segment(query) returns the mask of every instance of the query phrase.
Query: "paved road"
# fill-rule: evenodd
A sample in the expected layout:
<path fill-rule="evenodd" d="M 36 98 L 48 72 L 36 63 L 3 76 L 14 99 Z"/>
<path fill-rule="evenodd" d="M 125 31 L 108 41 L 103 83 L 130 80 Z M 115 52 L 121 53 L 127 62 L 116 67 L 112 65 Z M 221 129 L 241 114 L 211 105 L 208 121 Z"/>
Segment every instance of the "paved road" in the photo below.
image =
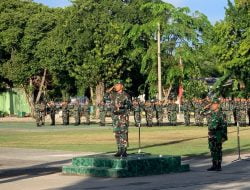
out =
<path fill-rule="evenodd" d="M 191 164 L 191 171 L 189 172 L 144 177 L 124 178 L 115 179 L 111 178 L 99 178 L 79 176 L 66 176 L 61 174 L 61 166 L 66 165 L 71 163 L 71 158 L 75 156 L 93 154 L 93 153 L 68 152 L 62 151 L 54 151 L 30 149 L 6 148 L 0 148 L 0 189 L 3 190 L 83 190 L 121 190 L 125 189 L 134 190 L 165 190 L 163 189 L 180 190 L 185 189 L 189 190 L 214 189 L 250 190 L 250 154 L 246 154 L 242 156 L 245 160 L 235 162 L 231 162 L 237 158 L 237 155 L 225 157 L 223 163 L 223 171 L 219 172 L 207 172 L 206 169 L 210 164 L 210 159 L 205 157 L 183 158 L 183 162 Z"/>

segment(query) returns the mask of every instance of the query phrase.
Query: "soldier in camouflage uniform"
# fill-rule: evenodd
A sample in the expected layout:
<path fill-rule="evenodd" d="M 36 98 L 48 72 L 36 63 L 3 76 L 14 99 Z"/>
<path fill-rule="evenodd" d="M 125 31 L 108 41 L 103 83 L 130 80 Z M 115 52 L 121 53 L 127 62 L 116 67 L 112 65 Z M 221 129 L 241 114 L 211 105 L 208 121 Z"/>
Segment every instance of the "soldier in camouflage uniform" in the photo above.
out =
<path fill-rule="evenodd" d="M 198 99 L 195 99 L 194 104 L 193 102 L 195 117 L 195 125 L 200 126 L 204 125 L 203 124 L 203 117 L 201 112 L 203 111 L 203 107 L 202 100 Z"/>
<path fill-rule="evenodd" d="M 55 124 L 55 120 L 56 110 L 56 106 L 54 102 L 55 101 L 50 101 L 48 104 L 48 113 L 50 114 L 51 122 L 51 126 L 54 126 Z"/>
<path fill-rule="evenodd" d="M 155 105 L 154 103 L 156 114 L 157 124 L 158 126 L 162 126 L 163 124 L 164 111 L 163 106 L 163 102 L 159 101 L 161 100 L 156 100 Z"/>
<path fill-rule="evenodd" d="M 62 108 L 62 115 L 63 125 L 69 125 L 69 118 L 70 112 L 68 106 L 68 101 L 63 101 L 61 106 Z"/>
<path fill-rule="evenodd" d="M 73 116 L 75 120 L 75 125 L 77 125 L 75 126 L 80 125 L 81 121 L 81 108 L 79 102 L 79 100 L 76 100 L 73 105 Z"/>
<path fill-rule="evenodd" d="M 238 120 L 240 116 L 239 115 L 239 106 L 240 108 L 239 103 L 239 99 L 238 98 L 234 98 L 234 100 L 232 102 L 233 114 L 234 120 L 234 124 L 236 127 L 237 123 L 238 122 L 240 121 Z"/>
<path fill-rule="evenodd" d="M 212 161 L 212 166 L 208 169 L 206 170 L 211 171 L 221 171 L 222 153 L 222 143 L 227 140 L 227 124 L 225 118 L 225 117 L 222 112 L 219 108 L 219 100 L 215 98 L 214 98 L 212 103 L 211 106 L 211 119 L 209 123 L 208 124 L 208 140 L 209 148 L 211 153 Z"/>
<path fill-rule="evenodd" d="M 178 105 L 176 104 L 174 100 L 173 100 L 169 101 L 169 102 L 167 106 L 168 115 L 168 119 L 170 123 L 171 126 L 176 126 L 177 120 L 177 114 L 179 111 Z"/>
<path fill-rule="evenodd" d="M 105 119 L 107 115 L 112 115 L 111 112 L 111 106 L 110 91 L 109 93 L 110 89 L 108 89 L 104 95 L 103 98 L 102 103 L 101 101 L 99 105 L 100 115 L 100 126 L 105 126 Z"/>
<path fill-rule="evenodd" d="M 123 82 L 119 81 L 113 86 L 114 92 L 110 94 L 112 107 L 112 116 L 113 132 L 114 132 L 118 150 L 116 154 L 113 156 L 118 157 L 127 157 L 128 137 L 129 117 L 129 110 L 132 104 L 130 98 L 130 97 L 124 90 L 123 92 L 124 87 Z"/>
<path fill-rule="evenodd" d="M 85 117 L 86 123 L 88 125 L 90 125 L 90 108 L 89 101 L 87 101 L 83 104 L 81 104 L 81 112 L 84 117 Z"/>
<path fill-rule="evenodd" d="M 140 100 L 138 99 L 134 99 L 132 103 L 132 109 L 134 113 L 134 119 L 136 127 L 138 127 L 141 123 L 141 109 Z"/>
<path fill-rule="evenodd" d="M 240 118 L 239 122 L 240 126 L 245 127 L 246 125 L 246 119 L 247 107 L 247 103 L 246 99 L 243 99 L 243 97 L 240 101 L 240 106 L 239 110 Z"/>
<path fill-rule="evenodd" d="M 153 107 L 152 102 L 149 100 L 147 100 L 144 105 L 143 108 L 145 112 L 146 116 L 146 120 L 147 124 L 148 127 L 152 127 L 153 126 L 153 122 L 154 106 Z"/>
<path fill-rule="evenodd" d="M 181 107 L 181 111 L 183 111 L 184 115 L 184 120 L 185 126 L 189 126 L 190 124 L 190 118 L 191 106 L 191 102 L 187 100 L 184 100 L 182 103 Z"/>
<path fill-rule="evenodd" d="M 37 127 L 39 127 L 43 125 L 44 125 L 45 121 L 44 123 L 45 118 L 44 116 L 45 110 L 45 106 L 41 103 L 37 103 L 35 106 L 35 115 Z"/>
<path fill-rule="evenodd" d="M 226 99 L 221 99 L 221 101 L 220 106 L 223 113 L 226 117 L 226 120 L 228 125 L 231 124 L 232 108 L 230 101 L 227 97 Z"/>
<path fill-rule="evenodd" d="M 100 113 L 99 117 L 100 121 L 99 125 L 100 123 L 100 126 L 105 126 L 105 125 L 106 109 L 105 111 L 106 107 L 105 109 L 105 104 L 102 100 L 98 105 Z"/>

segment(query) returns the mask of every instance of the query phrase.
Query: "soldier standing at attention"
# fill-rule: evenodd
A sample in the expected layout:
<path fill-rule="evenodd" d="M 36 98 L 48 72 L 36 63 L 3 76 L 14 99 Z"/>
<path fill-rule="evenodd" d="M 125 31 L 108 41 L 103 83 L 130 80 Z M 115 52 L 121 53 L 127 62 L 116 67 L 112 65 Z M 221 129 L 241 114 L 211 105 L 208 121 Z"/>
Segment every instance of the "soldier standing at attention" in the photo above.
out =
<path fill-rule="evenodd" d="M 184 120 L 185 126 L 189 126 L 190 124 L 190 118 L 191 104 L 188 100 L 183 100 L 183 102 L 181 106 L 181 111 L 183 111 L 184 115 Z"/>
<path fill-rule="evenodd" d="M 54 126 L 55 124 L 55 119 L 56 111 L 56 107 L 54 101 L 50 101 L 48 104 L 48 111 L 50 115 L 51 121 L 51 126 Z"/>
<path fill-rule="evenodd" d="M 153 125 L 153 114 L 154 110 L 153 106 L 149 100 L 147 100 L 144 105 L 144 110 L 146 115 L 146 119 L 147 125 L 148 127 L 152 127 Z"/>
<path fill-rule="evenodd" d="M 163 119 L 164 113 L 163 106 L 163 102 L 159 101 L 161 100 L 156 100 L 155 104 L 155 108 L 156 114 L 157 124 L 158 126 L 162 126 L 163 124 Z"/>
<path fill-rule="evenodd" d="M 112 120 L 113 128 L 113 132 L 114 132 L 118 150 L 116 154 L 113 156 L 118 157 L 127 157 L 128 137 L 129 117 L 129 110 L 131 106 L 131 102 L 130 97 L 124 90 L 124 86 L 122 82 L 123 81 L 117 81 L 113 87 L 114 91 L 110 96 L 111 97 L 112 111 L 112 116 L 113 122 Z"/>
<path fill-rule="evenodd" d="M 40 109 L 41 111 L 41 104 L 40 103 L 36 103 L 35 106 L 35 115 L 36 123 L 37 127 L 40 127 L 42 123 L 42 117 Z"/>
<path fill-rule="evenodd" d="M 213 98 L 212 103 L 210 107 L 211 113 L 210 111 L 211 117 L 211 119 L 208 124 L 208 140 L 209 148 L 211 153 L 212 161 L 212 166 L 206 170 L 211 171 L 221 171 L 222 153 L 222 143 L 226 141 L 227 139 L 227 124 L 225 120 L 225 117 L 219 107 L 219 101 L 217 98 Z"/>
<path fill-rule="evenodd" d="M 246 99 L 242 98 L 241 97 L 240 104 L 240 117 L 241 115 L 240 119 L 239 123 L 240 121 L 240 126 L 245 127 L 246 127 L 246 121 L 247 107 L 247 103 Z"/>
<path fill-rule="evenodd" d="M 63 125 L 69 125 L 69 115 L 68 102 L 67 101 L 63 101 L 62 104 L 62 115 Z"/>
<path fill-rule="evenodd" d="M 45 125 L 46 109 L 46 104 L 43 100 L 41 103 L 40 111 L 41 113 L 41 117 L 42 125 Z"/>
<path fill-rule="evenodd" d="M 168 119 L 170 123 L 171 126 L 176 126 L 177 120 L 177 114 L 179 110 L 178 106 L 175 102 L 174 100 L 170 100 L 170 101 L 167 107 L 168 113 Z"/>
<path fill-rule="evenodd" d="M 132 109 L 134 113 L 134 119 L 136 127 L 138 127 L 141 123 L 141 109 L 140 100 L 138 99 L 134 99 L 132 103 Z"/>
<path fill-rule="evenodd" d="M 79 102 L 79 100 L 76 100 L 74 103 L 73 111 L 73 115 L 75 120 L 75 126 L 80 125 L 81 121 L 81 108 Z"/>
<path fill-rule="evenodd" d="M 89 100 L 87 100 L 83 103 L 85 104 L 80 105 L 83 107 L 81 107 L 82 113 L 85 118 L 87 126 L 88 125 L 90 125 L 90 109 Z"/>
<path fill-rule="evenodd" d="M 98 105 L 100 114 L 99 115 L 100 122 L 99 125 L 101 126 L 105 126 L 105 118 L 106 116 L 105 105 L 103 101 L 101 101 Z"/>

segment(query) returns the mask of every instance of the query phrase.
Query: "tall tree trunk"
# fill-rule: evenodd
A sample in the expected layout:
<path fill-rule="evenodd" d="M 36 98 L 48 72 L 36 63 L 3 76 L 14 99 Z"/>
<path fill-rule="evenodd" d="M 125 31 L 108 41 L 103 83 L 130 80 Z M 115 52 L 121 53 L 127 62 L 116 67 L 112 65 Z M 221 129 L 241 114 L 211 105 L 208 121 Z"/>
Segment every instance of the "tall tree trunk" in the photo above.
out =
<path fill-rule="evenodd" d="M 31 111 L 31 116 L 34 117 L 35 106 L 34 101 L 34 91 L 32 79 L 30 77 L 29 82 L 29 86 L 27 87 L 26 85 L 26 88 L 23 84 L 22 86 L 24 90 L 26 98 L 27 101 L 30 107 Z"/>
<path fill-rule="evenodd" d="M 96 85 L 96 89 L 95 91 L 96 95 L 95 106 L 97 107 L 100 102 L 102 101 L 104 94 L 104 84 L 103 82 L 99 82 L 97 86 Z M 99 118 L 99 109 L 96 109 L 96 118 Z"/>
<path fill-rule="evenodd" d="M 37 95 L 35 103 L 38 103 L 43 92 L 44 86 L 46 75 L 47 69 L 44 69 L 44 71 L 41 83 L 39 89 L 38 95 Z"/>
<path fill-rule="evenodd" d="M 164 89 L 163 91 L 164 95 L 164 99 L 167 100 L 168 100 L 170 93 L 172 89 L 172 83 L 171 81 L 169 88 L 165 89 L 167 90 Z"/>

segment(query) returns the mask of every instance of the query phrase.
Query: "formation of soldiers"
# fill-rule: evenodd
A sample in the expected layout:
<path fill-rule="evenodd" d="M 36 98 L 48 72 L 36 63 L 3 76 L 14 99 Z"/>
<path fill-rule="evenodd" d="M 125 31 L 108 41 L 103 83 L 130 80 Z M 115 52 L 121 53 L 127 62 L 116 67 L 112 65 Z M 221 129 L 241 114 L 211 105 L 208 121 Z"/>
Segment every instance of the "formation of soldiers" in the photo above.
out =
<path fill-rule="evenodd" d="M 71 102 L 69 101 L 64 101 L 60 103 L 56 103 L 53 101 L 51 101 L 46 104 L 45 102 L 41 102 L 35 105 L 35 113 L 36 123 L 38 127 L 39 127 L 45 124 L 45 118 L 47 114 L 49 114 L 51 119 L 51 125 L 54 126 L 55 124 L 55 117 L 57 113 L 62 112 L 62 124 L 65 125 L 69 125 L 69 121 L 70 117 L 74 117 L 74 125 L 80 125 L 82 116 L 86 117 L 85 118 L 85 124 L 89 125 L 90 123 L 90 106 L 88 102 L 82 103 L 79 102 L 79 100 L 75 100 Z"/>
<path fill-rule="evenodd" d="M 179 112 L 183 113 L 184 119 L 184 125 L 188 126 L 191 125 L 191 117 L 193 114 L 194 120 L 193 125 L 199 126 L 203 126 L 209 122 L 209 116 L 208 111 L 206 108 L 211 102 L 210 98 L 201 99 L 183 100 L 180 106 L 175 100 L 160 101 L 156 99 L 148 100 L 144 102 L 137 98 L 133 99 L 130 111 L 130 115 L 134 115 L 134 122 L 136 126 L 142 125 L 142 119 L 145 118 L 147 127 L 151 127 L 155 125 L 159 126 L 166 125 L 174 126 L 177 125 L 178 118 L 177 116 Z M 80 125 L 82 116 L 86 118 L 84 124 L 90 124 L 90 106 L 89 102 L 85 103 L 80 103 L 78 99 L 72 102 L 65 101 L 58 103 L 51 101 L 47 103 L 42 102 L 35 105 L 35 113 L 37 126 L 41 126 L 45 124 L 45 116 L 49 113 L 51 120 L 51 125 L 55 125 L 55 115 L 61 111 L 62 111 L 62 125 L 69 125 L 69 118 L 73 116 L 75 125 Z M 229 125 L 236 125 L 237 123 L 242 126 L 250 125 L 250 99 L 245 99 L 235 98 L 234 100 L 227 98 L 220 98 L 220 108 L 224 114 Z M 104 95 L 103 100 L 98 105 L 100 113 L 100 126 L 105 126 L 106 122 L 106 117 L 112 117 L 112 109 L 111 100 L 108 92 Z M 156 119 L 156 124 L 152 123 L 154 118 Z M 168 123 L 164 123 L 167 118 Z"/>
<path fill-rule="evenodd" d="M 179 112 L 183 113 L 184 117 L 184 124 L 188 127 L 191 123 L 191 115 L 195 116 L 194 117 L 194 125 L 198 126 L 202 126 L 209 123 L 210 116 L 208 108 L 211 103 L 210 98 L 206 97 L 208 98 L 202 99 L 183 100 L 181 105 L 177 104 L 175 100 L 162 101 L 156 100 L 148 100 L 144 102 L 140 101 L 140 99 L 136 98 L 132 101 L 132 107 L 130 111 L 133 113 L 135 125 L 137 126 L 141 125 L 143 116 L 145 117 L 147 126 L 151 127 L 154 125 L 153 120 L 155 118 L 157 122 L 156 125 L 159 126 L 166 125 L 163 122 L 164 118 L 167 118 L 168 122 L 167 124 L 173 126 L 177 125 L 177 116 Z M 220 98 L 220 108 L 226 117 L 227 122 L 229 125 L 233 124 L 236 125 L 237 121 L 240 126 L 247 126 L 247 117 L 248 119 L 248 125 L 250 125 L 250 99 L 242 99 L 236 98 L 233 100 L 226 98 Z M 105 117 L 111 113 L 111 109 L 110 104 L 111 100 L 108 99 L 107 93 L 103 99 L 103 101 L 99 104 L 100 114 L 100 125 L 103 126 L 105 125 Z"/>

